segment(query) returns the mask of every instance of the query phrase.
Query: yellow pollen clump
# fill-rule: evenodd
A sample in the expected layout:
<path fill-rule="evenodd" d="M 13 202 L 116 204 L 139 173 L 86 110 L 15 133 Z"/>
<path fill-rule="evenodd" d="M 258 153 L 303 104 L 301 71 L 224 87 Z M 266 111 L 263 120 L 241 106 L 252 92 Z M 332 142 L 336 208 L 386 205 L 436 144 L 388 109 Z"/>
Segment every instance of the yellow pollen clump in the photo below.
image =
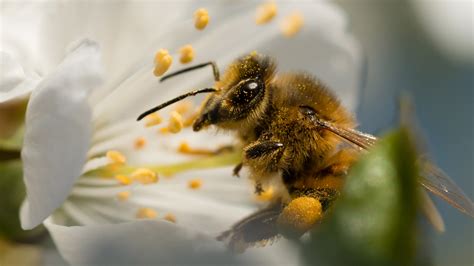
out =
<path fill-rule="evenodd" d="M 195 28 L 199 30 L 203 30 L 207 25 L 209 21 L 209 15 L 207 10 L 203 8 L 200 8 L 195 11 L 194 16 L 195 21 L 194 22 Z"/>
<path fill-rule="evenodd" d="M 121 153 L 117 151 L 113 150 L 106 152 L 106 156 L 112 163 L 117 164 L 122 164 L 126 163 L 126 157 Z"/>
<path fill-rule="evenodd" d="M 162 118 L 159 114 L 155 112 L 147 116 L 146 121 L 146 122 L 145 126 L 148 127 L 154 126 L 160 124 L 162 122 Z"/>
<path fill-rule="evenodd" d="M 116 175 L 115 178 L 121 185 L 130 185 L 133 181 L 132 179 L 125 175 Z"/>
<path fill-rule="evenodd" d="M 275 3 L 273 2 L 268 2 L 263 4 L 262 4 L 258 7 L 256 15 L 256 23 L 257 25 L 264 24 L 269 22 L 276 16 L 277 12 L 277 7 Z"/>
<path fill-rule="evenodd" d="M 153 171 L 149 169 L 145 168 L 140 168 L 136 170 L 131 174 L 132 181 L 133 180 L 135 180 L 143 184 L 149 184 L 158 182 L 158 178 L 157 174 Z"/>
<path fill-rule="evenodd" d="M 165 49 L 161 49 L 156 53 L 155 57 L 155 61 L 154 59 L 155 64 L 154 75 L 156 76 L 160 76 L 164 74 L 169 68 L 171 65 L 173 60 L 171 56 L 167 50 Z"/>
<path fill-rule="evenodd" d="M 184 64 L 188 63 L 192 61 L 195 55 L 194 56 L 194 51 L 193 47 L 189 44 L 180 48 L 180 62 Z"/>
<path fill-rule="evenodd" d="M 322 215 L 322 208 L 321 203 L 317 199 L 310 197 L 300 197 L 295 199 L 294 199 L 284 208 L 282 212 L 279 216 L 277 222 L 278 227 L 281 234 L 288 238 L 292 238 L 300 236 L 313 227 L 315 223 L 321 219 Z"/>
<path fill-rule="evenodd" d="M 180 132 L 183 127 L 183 119 L 181 115 L 178 112 L 174 111 L 172 112 L 171 112 L 169 124 L 168 128 L 171 133 L 176 133 Z"/>
<path fill-rule="evenodd" d="M 304 23 L 304 19 L 303 15 L 299 12 L 294 12 L 294 13 L 286 17 L 283 21 L 281 25 L 281 30 L 284 36 L 288 37 L 292 37 L 293 36 L 300 31 Z"/>
<path fill-rule="evenodd" d="M 134 145 L 135 149 L 137 149 L 138 150 L 143 148 L 146 144 L 146 139 L 144 137 L 140 137 L 135 140 Z"/>
<path fill-rule="evenodd" d="M 118 192 L 116 196 L 119 201 L 124 201 L 128 200 L 128 197 L 129 199 L 131 193 L 129 192 L 131 191 L 121 191 L 123 192 Z"/>
<path fill-rule="evenodd" d="M 164 128 L 160 128 L 159 131 L 160 134 L 166 134 L 170 133 L 169 128 L 167 127 L 162 127 Z"/>
<path fill-rule="evenodd" d="M 176 216 L 170 213 L 166 214 L 163 218 L 163 219 L 173 223 L 176 223 L 177 222 L 176 217 Z"/>
<path fill-rule="evenodd" d="M 158 215 L 158 214 L 155 210 L 150 208 L 143 207 L 139 209 L 136 214 L 136 218 L 143 219 L 152 219 L 157 217 Z"/>
<path fill-rule="evenodd" d="M 198 116 L 199 114 L 199 110 L 195 112 L 194 112 L 185 119 L 184 124 L 183 122 L 184 127 L 188 127 L 192 125 Z"/>
<path fill-rule="evenodd" d="M 262 201 L 268 201 L 272 200 L 274 195 L 274 191 L 272 187 L 268 187 L 270 188 L 266 188 L 260 195 L 257 195 L 257 200 Z"/>
<path fill-rule="evenodd" d="M 189 188 L 192 189 L 199 189 L 202 185 L 202 180 L 200 179 L 191 179 L 193 180 L 189 180 L 188 185 Z"/>
<path fill-rule="evenodd" d="M 190 101 L 182 101 L 177 104 L 174 110 L 179 113 L 179 114 L 184 115 L 192 109 L 193 105 L 194 104 Z"/>

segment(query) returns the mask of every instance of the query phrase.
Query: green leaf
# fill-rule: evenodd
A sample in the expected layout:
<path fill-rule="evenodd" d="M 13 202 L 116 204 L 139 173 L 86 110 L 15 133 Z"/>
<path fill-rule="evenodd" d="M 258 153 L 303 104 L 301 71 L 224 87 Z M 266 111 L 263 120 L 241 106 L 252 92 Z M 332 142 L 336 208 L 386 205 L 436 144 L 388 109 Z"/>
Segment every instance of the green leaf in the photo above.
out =
<path fill-rule="evenodd" d="M 407 132 L 403 129 L 386 136 L 368 153 L 361 158 L 353 167 L 350 172 L 340 198 L 335 204 L 327 219 L 312 233 L 311 242 L 305 249 L 306 256 L 311 261 L 316 258 L 325 262 L 329 265 L 414 265 L 416 254 L 416 220 L 418 201 L 418 192 L 416 160 L 416 152 Z"/>

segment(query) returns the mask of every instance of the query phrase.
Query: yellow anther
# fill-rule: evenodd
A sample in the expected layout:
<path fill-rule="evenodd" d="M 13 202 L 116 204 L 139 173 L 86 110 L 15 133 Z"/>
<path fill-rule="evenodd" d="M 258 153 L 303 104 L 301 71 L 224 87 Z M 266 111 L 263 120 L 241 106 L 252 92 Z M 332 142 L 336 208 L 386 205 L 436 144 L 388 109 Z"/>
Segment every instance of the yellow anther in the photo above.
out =
<path fill-rule="evenodd" d="M 209 21 L 209 15 L 207 10 L 203 8 L 200 8 L 195 11 L 194 16 L 195 21 L 194 22 L 195 28 L 199 30 L 203 30 L 207 25 Z"/>
<path fill-rule="evenodd" d="M 144 137 L 140 137 L 135 140 L 134 145 L 135 149 L 137 149 L 138 150 L 143 148 L 146 144 L 146 139 Z"/>
<path fill-rule="evenodd" d="M 183 119 L 181 115 L 178 112 L 174 111 L 172 112 L 171 112 L 169 124 L 168 128 L 171 133 L 176 133 L 180 132 L 183 127 Z"/>
<path fill-rule="evenodd" d="M 190 101 L 185 101 L 187 100 L 183 101 L 182 101 L 177 104 L 174 110 L 179 113 L 179 114 L 184 115 L 192 109 L 193 105 L 194 104 Z"/>
<path fill-rule="evenodd" d="M 155 112 L 147 116 L 146 121 L 146 122 L 145 126 L 148 127 L 154 126 L 160 124 L 162 122 L 162 118 L 159 114 Z"/>
<path fill-rule="evenodd" d="M 193 180 L 189 180 L 188 185 L 189 188 L 192 189 L 199 189 L 202 185 L 202 180 L 200 179 L 191 179 Z"/>
<path fill-rule="evenodd" d="M 257 10 L 256 17 L 256 24 L 261 25 L 259 24 L 264 24 L 269 22 L 276 16 L 277 12 L 277 8 L 276 4 L 272 1 L 260 5 Z"/>
<path fill-rule="evenodd" d="M 180 153 L 194 155 L 211 155 L 215 154 L 215 151 L 210 150 L 206 149 L 197 149 L 191 148 L 188 142 L 184 141 L 182 141 L 179 146 L 178 148 L 178 152 Z"/>
<path fill-rule="evenodd" d="M 123 164 L 126 162 L 126 158 L 123 154 L 118 151 L 112 150 L 111 150 L 106 153 L 106 157 L 112 162 L 110 163 L 119 164 Z"/>
<path fill-rule="evenodd" d="M 288 37 L 292 37 L 293 36 L 300 31 L 304 23 L 304 19 L 303 15 L 299 12 L 294 12 L 294 13 L 286 17 L 282 22 L 281 26 L 281 30 L 284 36 Z"/>
<path fill-rule="evenodd" d="M 189 44 L 187 45 L 186 45 L 181 48 L 180 49 L 180 62 L 184 64 L 191 62 L 194 58 L 194 56 L 195 56 L 193 47 Z"/>
<path fill-rule="evenodd" d="M 262 201 L 270 201 L 272 200 L 274 195 L 274 191 L 272 187 L 268 187 L 270 188 L 266 188 L 261 194 L 257 195 L 257 200 Z"/>
<path fill-rule="evenodd" d="M 157 217 L 158 215 L 158 214 L 155 210 L 150 208 L 143 207 L 139 209 L 136 214 L 136 218 L 143 219 L 152 219 Z"/>
<path fill-rule="evenodd" d="M 121 185 L 130 185 L 133 181 L 132 179 L 127 176 L 123 175 L 116 175 L 115 178 Z"/>
<path fill-rule="evenodd" d="M 129 199 L 131 193 L 129 192 L 131 191 L 120 191 L 122 192 L 118 192 L 116 196 L 119 201 L 124 201 L 128 200 L 128 197 Z"/>
<path fill-rule="evenodd" d="M 188 142 L 184 141 L 183 140 L 180 144 L 180 146 L 178 148 L 178 152 L 187 154 L 188 153 L 192 150 L 191 147 L 190 147 Z"/>
<path fill-rule="evenodd" d="M 145 168 L 140 168 L 136 170 L 131 174 L 132 181 L 133 180 L 135 180 L 143 184 L 149 184 L 158 182 L 158 178 L 157 174 L 153 171 L 149 169 Z"/>
<path fill-rule="evenodd" d="M 160 128 L 159 131 L 160 134 L 166 134 L 170 133 L 170 131 L 168 127 L 162 127 L 164 128 Z"/>
<path fill-rule="evenodd" d="M 163 218 L 163 219 L 173 223 L 176 223 L 177 219 L 176 221 L 176 216 L 170 213 L 166 214 Z"/>
<path fill-rule="evenodd" d="M 282 212 L 278 218 L 277 223 L 280 233 L 289 238 L 299 237 L 314 226 L 316 222 L 320 220 L 322 216 L 322 208 L 321 203 L 317 199 L 310 197 L 300 197 L 293 200 L 284 208 Z"/>
<path fill-rule="evenodd" d="M 172 62 L 173 61 L 171 56 L 166 49 L 161 49 L 156 53 L 155 57 L 155 61 L 154 59 L 155 64 L 154 75 L 156 76 L 160 76 L 164 74 L 169 68 L 171 66 Z"/>

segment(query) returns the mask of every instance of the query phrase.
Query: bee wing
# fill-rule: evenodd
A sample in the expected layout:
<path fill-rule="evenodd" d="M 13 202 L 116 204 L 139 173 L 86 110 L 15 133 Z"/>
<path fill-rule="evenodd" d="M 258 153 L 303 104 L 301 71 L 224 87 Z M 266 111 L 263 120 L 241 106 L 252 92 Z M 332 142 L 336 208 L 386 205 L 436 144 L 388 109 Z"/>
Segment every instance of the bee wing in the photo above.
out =
<path fill-rule="evenodd" d="M 420 184 L 432 193 L 441 198 L 457 209 L 464 213 L 474 217 L 474 204 L 451 179 L 450 177 L 432 163 L 425 158 L 421 158 L 421 177 L 419 180 Z M 318 125 L 337 135 L 358 148 L 366 150 L 373 146 L 376 142 L 377 138 L 371 135 L 352 129 L 338 127 L 326 121 L 320 120 L 312 120 Z"/>

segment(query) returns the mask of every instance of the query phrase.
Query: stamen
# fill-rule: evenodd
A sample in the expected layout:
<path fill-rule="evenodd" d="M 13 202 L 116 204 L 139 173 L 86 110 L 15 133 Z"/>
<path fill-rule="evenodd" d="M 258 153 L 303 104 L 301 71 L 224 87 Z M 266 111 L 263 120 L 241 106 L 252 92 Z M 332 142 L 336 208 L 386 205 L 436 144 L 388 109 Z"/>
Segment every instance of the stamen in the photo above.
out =
<path fill-rule="evenodd" d="M 134 146 L 136 150 L 142 149 L 146 144 L 146 139 L 144 137 L 140 137 L 136 139 L 134 143 Z"/>
<path fill-rule="evenodd" d="M 178 112 L 174 111 L 172 112 L 171 112 L 169 124 L 168 128 L 171 133 L 179 133 L 183 127 L 183 121 L 182 117 Z"/>
<path fill-rule="evenodd" d="M 106 153 L 106 157 L 113 163 L 121 165 L 126 163 L 126 158 L 123 154 L 119 152 L 114 150 L 111 150 Z"/>
<path fill-rule="evenodd" d="M 150 208 L 143 207 L 139 209 L 136 214 L 136 218 L 143 219 L 151 219 L 156 218 L 158 214 L 155 210 Z"/>
<path fill-rule="evenodd" d="M 176 217 L 176 216 L 170 213 L 166 214 L 163 218 L 163 219 L 173 223 L 176 223 L 177 222 Z"/>
<path fill-rule="evenodd" d="M 268 187 L 270 188 L 265 188 L 263 192 L 258 195 L 256 195 L 257 200 L 262 201 L 270 201 L 272 200 L 274 195 L 274 191 L 272 187 Z"/>
<path fill-rule="evenodd" d="M 135 180 L 143 184 L 150 184 L 158 182 L 158 177 L 156 173 L 156 172 L 146 168 L 140 168 L 136 170 L 131 174 L 132 181 L 133 180 Z"/>
<path fill-rule="evenodd" d="M 115 178 L 121 185 L 130 185 L 133 181 L 132 179 L 125 175 L 116 175 Z"/>
<path fill-rule="evenodd" d="M 207 10 L 203 8 L 200 8 L 196 10 L 194 14 L 195 22 L 194 21 L 195 28 L 199 30 L 203 30 L 207 25 L 209 21 L 209 15 Z"/>
<path fill-rule="evenodd" d="M 305 196 L 294 199 L 284 208 L 282 212 L 278 218 L 277 222 L 279 230 L 284 236 L 292 238 L 298 237 L 313 227 L 315 223 L 321 219 L 322 215 L 322 208 L 321 203 L 317 199 L 310 197 Z"/>
<path fill-rule="evenodd" d="M 131 191 L 121 191 L 123 192 L 118 192 L 116 196 L 119 201 L 124 201 L 128 200 L 128 197 L 129 199 L 131 193 L 129 192 Z"/>
<path fill-rule="evenodd" d="M 184 64 L 191 62 L 195 56 L 193 47 L 189 44 L 187 45 L 186 45 L 181 48 L 180 49 L 180 62 Z"/>
<path fill-rule="evenodd" d="M 294 13 L 290 15 L 285 18 L 284 19 L 281 25 L 281 30 L 284 36 L 288 37 L 292 37 L 293 36 L 300 31 L 304 23 L 304 19 L 303 15 L 299 12 L 294 12 Z"/>
<path fill-rule="evenodd" d="M 276 16 L 277 12 L 277 8 L 276 4 L 272 1 L 260 5 L 257 9 L 256 18 L 256 24 L 259 25 L 264 24 L 269 22 Z"/>
<path fill-rule="evenodd" d="M 168 70 L 172 63 L 172 58 L 168 51 L 165 49 L 161 49 L 156 53 L 155 58 L 155 64 L 154 75 L 158 77 L 162 75 Z"/>
<path fill-rule="evenodd" d="M 200 179 L 191 179 L 193 180 L 189 180 L 188 185 L 189 188 L 192 189 L 199 189 L 202 185 L 202 180 Z"/>
<path fill-rule="evenodd" d="M 147 119 L 145 126 L 148 127 L 154 126 L 160 124 L 162 121 L 162 117 L 156 112 L 147 116 L 146 121 Z"/>

